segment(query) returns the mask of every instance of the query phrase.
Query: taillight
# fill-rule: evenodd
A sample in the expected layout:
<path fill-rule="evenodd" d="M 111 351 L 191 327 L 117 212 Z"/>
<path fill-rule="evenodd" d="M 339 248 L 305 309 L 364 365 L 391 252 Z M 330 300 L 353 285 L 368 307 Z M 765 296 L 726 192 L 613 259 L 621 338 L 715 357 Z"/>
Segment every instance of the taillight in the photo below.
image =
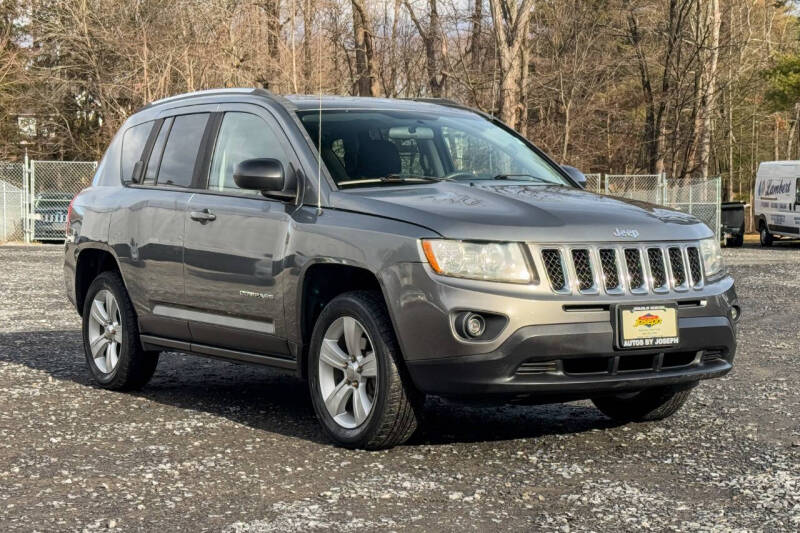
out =
<path fill-rule="evenodd" d="M 70 202 L 68 208 L 65 227 L 65 237 L 69 240 L 70 228 L 70 221 L 73 209 L 73 204 L 77 196 L 76 194 Z"/>

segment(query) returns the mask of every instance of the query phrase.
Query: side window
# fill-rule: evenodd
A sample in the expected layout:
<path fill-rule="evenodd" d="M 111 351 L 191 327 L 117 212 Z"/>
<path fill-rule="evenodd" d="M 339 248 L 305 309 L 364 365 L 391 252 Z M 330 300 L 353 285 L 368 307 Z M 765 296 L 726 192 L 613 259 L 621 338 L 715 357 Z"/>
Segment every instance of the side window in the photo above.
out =
<path fill-rule="evenodd" d="M 149 136 L 154 123 L 150 121 L 132 127 L 126 130 L 123 137 L 121 160 L 121 174 L 123 182 L 131 182 L 133 177 L 133 173 L 136 163 L 141 160 L 142 155 Z"/>
<path fill-rule="evenodd" d="M 211 164 L 208 186 L 209 190 L 255 194 L 259 191 L 239 189 L 233 180 L 233 172 L 236 165 L 243 160 L 258 158 L 272 158 L 277 159 L 286 164 L 285 154 L 275 133 L 267 123 L 256 115 L 240 112 L 229 112 L 224 115 L 219 132 Z"/>
<path fill-rule="evenodd" d="M 184 187 L 191 187 L 195 163 L 208 119 L 208 113 L 177 116 L 174 120 L 165 146 L 158 173 L 157 184 Z"/>
<path fill-rule="evenodd" d="M 158 135 L 152 149 L 147 165 L 143 181 L 144 184 L 153 184 L 157 175 L 167 137 L 174 119 L 170 117 L 162 122 Z"/>

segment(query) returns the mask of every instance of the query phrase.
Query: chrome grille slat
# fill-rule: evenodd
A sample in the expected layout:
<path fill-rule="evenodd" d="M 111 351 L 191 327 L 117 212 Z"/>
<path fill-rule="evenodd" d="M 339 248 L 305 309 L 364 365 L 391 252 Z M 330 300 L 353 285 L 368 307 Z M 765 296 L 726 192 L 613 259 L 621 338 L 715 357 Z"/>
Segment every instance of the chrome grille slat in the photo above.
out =
<path fill-rule="evenodd" d="M 664 292 L 668 289 L 667 284 L 667 276 L 663 252 L 661 248 L 647 247 L 648 267 L 649 267 L 653 290 L 657 292 Z"/>
<path fill-rule="evenodd" d="M 688 287 L 687 283 L 686 268 L 684 262 L 684 257 L 682 249 L 676 246 L 669 246 L 668 251 L 669 261 L 671 273 L 671 278 L 673 282 L 673 287 L 677 290 L 686 290 Z"/>
<path fill-rule="evenodd" d="M 698 247 L 688 247 L 687 252 L 689 263 L 689 270 L 691 277 L 692 285 L 696 287 L 702 283 L 702 269 Z"/>
<path fill-rule="evenodd" d="M 571 249 L 573 265 L 576 274 L 578 290 L 582 292 L 591 291 L 594 287 L 594 277 L 589 250 L 584 248 Z"/>
<path fill-rule="evenodd" d="M 605 288 L 608 291 L 617 291 L 621 290 L 621 283 L 617 261 L 617 251 L 614 249 L 604 248 L 599 250 L 599 254 L 603 276 Z"/>
<path fill-rule="evenodd" d="M 617 295 L 630 294 L 634 295 L 682 293 L 703 288 L 702 260 L 696 243 L 667 242 L 663 243 L 608 243 L 534 245 L 529 246 L 545 279 L 554 293 L 562 295 L 585 295 L 600 294 Z"/>
<path fill-rule="evenodd" d="M 631 292 L 637 293 L 646 292 L 646 289 L 641 252 L 638 248 L 625 248 L 624 252 L 626 267 L 628 275 L 629 285 Z"/>
<path fill-rule="evenodd" d="M 559 249 L 548 248 L 541 251 L 542 259 L 544 263 L 548 278 L 550 281 L 553 291 L 558 292 L 563 292 L 568 289 L 565 266 L 563 262 L 561 250 Z"/>

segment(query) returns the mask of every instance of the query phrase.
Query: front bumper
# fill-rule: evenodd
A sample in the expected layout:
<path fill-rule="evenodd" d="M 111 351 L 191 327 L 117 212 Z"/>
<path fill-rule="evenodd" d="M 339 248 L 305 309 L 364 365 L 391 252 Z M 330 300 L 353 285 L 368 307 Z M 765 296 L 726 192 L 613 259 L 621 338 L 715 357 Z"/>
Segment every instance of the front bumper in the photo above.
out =
<path fill-rule="evenodd" d="M 496 350 L 489 353 L 458 357 L 445 357 L 433 360 L 407 362 L 407 367 L 414 383 L 420 390 L 430 394 L 460 397 L 502 396 L 511 398 L 533 396 L 555 399 L 576 399 L 655 386 L 685 383 L 722 376 L 731 370 L 736 348 L 735 328 L 727 317 L 696 317 L 679 319 L 681 343 L 667 350 L 617 350 L 614 346 L 612 326 L 607 322 L 523 327 L 518 330 Z"/>
<path fill-rule="evenodd" d="M 424 264 L 402 264 L 385 271 L 382 280 L 394 325 L 410 377 L 419 390 L 429 394 L 480 397 L 492 396 L 557 398 L 584 398 L 602 394 L 654 386 L 694 382 L 723 375 L 731 370 L 736 350 L 736 326 L 732 309 L 738 305 L 733 281 L 729 276 L 707 282 L 701 289 L 665 295 L 598 295 L 586 296 L 549 294 L 546 287 L 509 285 L 446 279 L 433 275 Z M 680 345 L 639 350 L 619 350 L 614 343 L 613 312 L 617 304 L 642 304 L 675 303 L 678 307 Z M 453 315 L 466 310 L 493 314 L 507 318 L 505 327 L 499 335 L 485 342 L 469 342 L 455 334 Z"/>

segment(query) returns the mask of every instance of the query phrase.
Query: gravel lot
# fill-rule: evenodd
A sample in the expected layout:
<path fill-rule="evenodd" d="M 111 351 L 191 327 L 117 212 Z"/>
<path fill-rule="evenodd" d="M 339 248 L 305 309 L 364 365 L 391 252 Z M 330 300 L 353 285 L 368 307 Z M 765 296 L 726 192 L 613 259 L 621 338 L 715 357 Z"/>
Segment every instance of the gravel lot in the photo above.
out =
<path fill-rule="evenodd" d="M 800 333 L 800 246 L 781 246 L 771 249 L 726 250 L 744 309 L 736 369 L 724 379 L 702 383 L 681 413 L 661 423 L 614 425 L 586 402 L 540 407 L 462 407 L 429 398 L 424 429 L 407 445 L 383 452 L 349 451 L 331 446 L 318 427 L 302 381 L 272 370 L 165 353 L 151 385 L 134 395 L 96 389 L 88 378 L 80 341 L 79 320 L 63 294 L 60 247 L 0 248 L 0 531 L 128 530 L 261 532 L 314 529 L 444 531 L 518 529 L 551 531 L 692 530 L 800 530 Z"/>

